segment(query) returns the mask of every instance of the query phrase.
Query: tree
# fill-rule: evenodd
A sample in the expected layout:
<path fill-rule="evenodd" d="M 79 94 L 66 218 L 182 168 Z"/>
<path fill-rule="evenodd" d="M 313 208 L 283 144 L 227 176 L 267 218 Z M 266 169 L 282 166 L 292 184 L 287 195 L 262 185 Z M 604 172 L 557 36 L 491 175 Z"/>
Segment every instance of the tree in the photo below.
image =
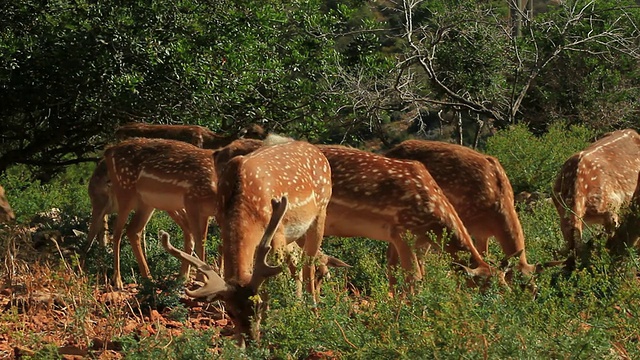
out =
<path fill-rule="evenodd" d="M 492 3 L 466 0 L 450 1 L 405 0 L 397 3 L 393 9 L 398 14 L 392 18 L 403 30 L 393 32 L 398 40 L 395 71 L 384 78 L 366 77 L 350 83 L 351 104 L 354 108 L 377 102 L 380 97 L 399 100 L 392 108 L 401 108 L 416 121 L 421 121 L 422 109 L 449 109 L 478 120 L 483 124 L 489 122 L 500 128 L 523 121 L 529 122 L 543 131 L 552 121 L 581 118 L 571 123 L 581 123 L 593 116 L 593 108 L 608 111 L 597 118 L 616 118 L 606 126 L 624 126 L 635 111 L 629 104 L 638 96 L 636 71 L 638 58 L 637 31 L 640 14 L 632 2 L 565 1 L 534 18 L 523 17 L 522 37 L 515 37 L 503 8 L 495 8 Z M 573 79 L 577 89 L 570 92 L 570 102 L 563 100 L 563 81 L 577 72 L 588 79 L 579 83 Z M 395 96 L 391 95 L 389 84 L 392 78 Z M 561 73 L 567 69 L 575 67 L 577 71 Z M 572 107 L 577 103 L 583 105 L 585 109 Z M 592 86 L 599 80 L 604 86 Z M 357 84 L 365 84 L 356 91 Z"/>
<path fill-rule="evenodd" d="M 124 122 L 141 121 L 164 123 L 189 123 L 205 125 L 217 131 L 226 131 L 249 122 L 260 122 L 273 129 L 289 128 L 314 140 L 322 135 L 323 119 L 332 114 L 332 99 L 322 86 L 322 74 L 328 72 L 334 57 L 333 42 L 319 33 L 335 24 L 333 11 L 325 7 L 322 1 L 300 2 L 224 1 L 188 0 L 179 2 L 164 0 L 144 0 L 105 2 L 55 0 L 46 2 L 28 0 L 2 4 L 0 14 L 6 26 L 0 30 L 0 98 L 4 99 L 0 113 L 0 173 L 13 164 L 20 163 L 43 167 L 46 173 L 66 164 L 94 160 L 98 152 L 111 140 L 115 127 Z"/>

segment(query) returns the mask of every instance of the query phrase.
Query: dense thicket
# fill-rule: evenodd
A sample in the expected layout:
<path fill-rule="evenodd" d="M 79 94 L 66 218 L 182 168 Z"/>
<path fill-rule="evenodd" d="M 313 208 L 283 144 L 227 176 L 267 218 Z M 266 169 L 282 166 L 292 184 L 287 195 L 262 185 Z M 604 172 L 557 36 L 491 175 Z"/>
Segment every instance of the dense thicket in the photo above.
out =
<path fill-rule="evenodd" d="M 471 144 L 480 124 L 490 129 L 524 121 L 541 133 L 553 122 L 582 123 L 600 130 L 635 125 L 638 92 L 637 47 L 639 13 L 634 1 L 567 1 L 536 6 L 537 14 L 523 23 L 522 37 L 513 37 L 507 2 L 447 1 L 278 1 L 139 0 L 107 2 L 52 0 L 5 1 L 0 7 L 4 26 L 0 30 L 0 172 L 17 163 L 33 165 L 54 173 L 61 165 L 93 159 L 121 123 L 132 121 L 202 124 L 218 131 L 229 131 L 251 121 L 264 124 L 267 128 L 320 142 L 346 141 L 355 144 L 375 136 L 388 144 L 394 141 L 385 123 L 405 119 L 432 136 L 447 136 L 446 125 L 456 125 L 459 141 Z M 450 116 L 433 122 L 429 115 L 441 110 Z"/>

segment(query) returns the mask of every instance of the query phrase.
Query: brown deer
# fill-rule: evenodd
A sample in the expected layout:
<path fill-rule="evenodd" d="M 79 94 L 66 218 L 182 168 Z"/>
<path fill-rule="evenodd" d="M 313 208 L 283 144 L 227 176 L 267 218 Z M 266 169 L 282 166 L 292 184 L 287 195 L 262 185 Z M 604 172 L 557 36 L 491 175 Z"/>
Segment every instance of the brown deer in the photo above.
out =
<path fill-rule="evenodd" d="M 118 215 L 114 228 L 113 242 L 114 262 L 114 285 L 118 288 L 122 288 L 122 283 L 119 266 L 121 237 L 130 212 L 135 212 L 126 229 L 126 234 L 131 244 L 143 277 L 150 277 L 149 269 L 141 247 L 140 236 L 155 209 L 166 210 L 185 232 L 185 252 L 192 253 L 194 242 L 197 256 L 204 260 L 204 240 L 207 234 L 209 218 L 216 213 L 216 175 L 213 157 L 214 150 L 202 149 L 180 141 L 157 139 L 133 138 L 107 148 L 104 155 L 113 202 L 116 206 Z M 184 261 L 179 274 L 186 277 L 189 271 L 189 263 Z M 105 219 L 102 215 L 108 213 L 103 209 L 92 219 Z"/>
<path fill-rule="evenodd" d="M 4 188 L 0 185 L 0 223 L 7 223 L 15 220 L 15 215 L 7 199 Z"/>
<path fill-rule="evenodd" d="M 232 156 L 247 153 L 238 147 L 229 147 L 228 144 L 238 138 L 255 139 L 264 139 L 267 133 L 260 125 L 251 124 L 239 131 L 235 136 L 223 136 L 216 134 L 201 126 L 191 125 L 159 125 L 139 123 L 132 123 L 121 126 L 116 132 L 116 138 L 121 141 L 133 137 L 166 139 L 186 142 L 202 148 L 214 149 L 226 147 L 221 157 L 225 162 Z M 111 185 L 107 175 L 107 167 L 102 159 L 97 165 L 89 182 L 88 190 L 92 205 L 92 219 L 88 235 L 89 245 L 88 250 L 92 245 L 97 236 L 103 246 L 107 246 L 108 240 L 107 230 L 108 226 L 108 215 L 117 212 L 115 201 L 111 195 Z M 184 212 L 169 212 L 169 214 L 178 224 L 184 230 L 187 223 Z M 257 140 L 261 146 L 261 141 Z"/>
<path fill-rule="evenodd" d="M 115 136 L 118 141 L 134 137 L 151 138 L 159 138 L 175 140 L 186 142 L 201 148 L 213 149 L 222 148 L 238 138 L 247 138 L 264 139 L 268 133 L 259 125 L 252 124 L 240 130 L 238 133 L 227 136 L 223 136 L 215 133 L 205 127 L 196 125 L 166 125 L 139 123 L 131 123 L 120 126 L 116 131 Z"/>
<path fill-rule="evenodd" d="M 327 207 L 331 194 L 331 171 L 328 161 L 316 147 L 308 143 L 289 139 L 277 139 L 275 144 L 271 145 L 274 137 L 270 137 L 265 141 L 265 145 L 245 156 L 237 156 L 230 159 L 219 176 L 218 187 L 219 210 L 215 216 L 221 229 L 224 279 L 233 279 L 240 284 L 247 284 L 251 277 L 251 264 L 258 235 L 263 232 L 270 215 L 270 201 L 275 198 L 288 197 L 289 209 L 275 235 L 273 242 L 275 248 L 282 253 L 287 253 L 286 246 L 297 241 L 307 257 L 303 270 L 304 278 L 307 283 L 307 290 L 316 298 L 315 266 L 310 261 L 318 257 L 323 235 Z"/>
<path fill-rule="evenodd" d="M 452 238 L 444 245 L 444 249 L 455 257 L 458 250 L 464 250 L 469 252 L 476 268 L 466 268 L 470 275 L 489 278 L 494 270 L 484 260 L 473 244 L 470 236 L 459 217 L 441 189 L 423 165 L 417 161 L 394 159 L 356 149 L 340 146 L 322 145 L 318 147 L 330 162 L 333 187 L 333 193 L 327 212 L 327 219 L 324 235 L 329 236 L 352 237 L 365 237 L 389 242 L 395 249 L 399 258 L 402 268 L 413 273 L 413 277 L 418 278 L 422 276 L 417 260 L 416 253 L 418 248 L 431 246 L 440 250 L 440 244 L 429 236 L 430 231 L 438 237 L 446 230 Z M 408 242 L 405 235 L 408 231 L 415 236 L 415 243 Z M 394 264 L 396 260 L 392 257 L 389 262 Z"/>
<path fill-rule="evenodd" d="M 407 140 L 387 151 L 385 155 L 394 158 L 414 160 L 422 163 L 442 190 L 470 234 L 475 240 L 475 245 L 481 255 L 485 256 L 488 250 L 488 238 L 495 236 L 506 257 L 520 252 L 518 267 L 524 274 L 530 274 L 536 271 L 536 266 L 528 263 L 526 258 L 524 234 L 514 204 L 514 193 L 507 175 L 498 160 L 494 157 L 482 154 L 465 146 L 436 141 L 416 140 Z"/>
<path fill-rule="evenodd" d="M 241 155 L 247 155 L 260 148 L 265 144 L 262 140 L 248 138 L 246 139 L 239 139 L 224 147 L 215 152 L 214 157 L 217 171 L 219 177 L 224 169 L 224 164 L 236 156 Z M 322 281 L 330 276 L 328 267 L 351 267 L 339 259 L 320 252 L 318 255 L 319 257 L 315 283 L 315 287 L 319 288 Z M 290 243 L 287 249 L 290 270 L 293 272 L 296 267 L 295 261 L 296 255 L 300 250 L 300 246 L 295 243 Z M 273 134 L 269 136 L 269 142 L 278 142 L 289 141 L 289 139 L 280 137 L 277 135 Z"/>
<path fill-rule="evenodd" d="M 625 129 L 609 133 L 583 150 L 571 156 L 563 165 L 556 179 L 553 191 L 553 200 L 560 217 L 560 223 L 563 236 L 566 242 L 568 251 L 575 251 L 581 248 L 583 228 L 584 224 L 603 224 L 607 234 L 612 235 L 619 222 L 619 211 L 622 205 L 630 201 L 638 182 L 638 174 L 640 170 L 640 135 L 632 129 Z"/>
<path fill-rule="evenodd" d="M 161 232 L 161 241 L 166 250 L 174 256 L 193 265 L 205 278 L 205 285 L 193 291 L 188 289 L 184 292 L 191 297 L 207 301 L 222 300 L 227 306 L 234 322 L 237 338 L 240 345 L 244 346 L 244 335 L 253 340 L 259 340 L 259 328 L 261 317 L 265 304 L 257 297 L 261 284 L 267 279 L 280 273 L 282 268 L 278 266 L 270 266 L 267 262 L 267 256 L 272 247 L 271 243 L 276 233 L 282 228 L 281 223 L 287 208 L 287 198 L 283 197 L 280 201 L 271 200 L 271 214 L 268 222 L 262 231 L 262 235 L 256 247 L 242 252 L 254 254 L 253 258 L 240 257 L 244 260 L 236 264 L 239 270 L 245 274 L 242 279 L 233 277 L 223 279 L 211 266 L 197 257 L 174 248 L 170 243 L 169 236 L 166 232 Z M 259 239 L 252 239 L 254 242 Z M 251 235 L 261 235 L 255 233 Z"/>

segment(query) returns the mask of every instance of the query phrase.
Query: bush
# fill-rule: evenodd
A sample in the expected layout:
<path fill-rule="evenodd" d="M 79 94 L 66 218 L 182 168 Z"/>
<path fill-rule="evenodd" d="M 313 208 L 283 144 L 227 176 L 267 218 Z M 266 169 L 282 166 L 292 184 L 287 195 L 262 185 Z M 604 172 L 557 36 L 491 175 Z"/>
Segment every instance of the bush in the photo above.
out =
<path fill-rule="evenodd" d="M 585 148 L 594 137 L 594 132 L 586 127 L 574 125 L 567 130 L 562 123 L 555 123 L 549 127 L 548 132 L 539 137 L 533 135 L 523 123 L 498 132 L 494 137 L 488 138 L 486 152 L 490 155 L 497 157 L 508 175 L 515 192 L 527 191 L 532 192 L 536 191 L 549 193 L 553 185 L 556 176 L 562 165 L 572 154 Z"/>

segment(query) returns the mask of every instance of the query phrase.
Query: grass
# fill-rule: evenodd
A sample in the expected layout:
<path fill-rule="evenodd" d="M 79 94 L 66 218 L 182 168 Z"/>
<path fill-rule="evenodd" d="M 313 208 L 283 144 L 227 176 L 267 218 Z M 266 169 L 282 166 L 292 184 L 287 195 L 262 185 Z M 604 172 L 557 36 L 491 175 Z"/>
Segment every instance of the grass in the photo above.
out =
<path fill-rule="evenodd" d="M 0 229 L 0 251 L 3 261 L 0 272 L 0 358 L 58 359 L 75 354 L 86 358 L 117 359 L 436 359 L 625 359 L 640 358 L 640 287 L 636 273 L 640 259 L 634 251 L 620 261 L 611 260 L 596 229 L 589 229 L 585 236 L 592 244 L 572 272 L 554 266 L 535 276 L 536 294 L 526 289 L 524 279 L 516 279 L 510 290 L 492 284 L 483 290 L 467 285 L 467 279 L 452 267 L 448 255 L 430 253 L 425 255 L 425 275 L 413 294 L 390 297 L 384 260 L 386 244 L 366 239 L 325 239 L 322 249 L 354 266 L 349 269 L 334 269 L 330 280 L 323 282 L 321 301 L 314 310 L 308 297 L 296 298 L 294 281 L 283 274 L 265 283 L 271 306 L 262 325 L 262 338 L 245 349 L 237 348 L 232 338 L 232 324 L 224 315 L 224 305 L 195 303 L 183 297 L 183 285 L 176 280 L 180 263 L 166 254 L 156 240 L 159 229 L 169 230 L 173 238 L 181 238 L 180 230 L 164 213 L 156 213 L 147 227 L 147 254 L 154 281 L 140 279 L 130 247 L 123 242 L 122 264 L 123 280 L 131 286 L 121 292 L 111 292 L 107 283 L 113 269 L 111 251 L 95 246 L 85 255 L 86 239 L 72 230 L 86 231 L 90 209 L 85 190 L 92 168 L 82 167 L 69 170 L 64 182 L 43 186 L 37 184 L 26 185 L 26 168 L 10 170 L 1 180 L 18 215 L 19 225 Z M 518 212 L 525 232 L 528 261 L 541 263 L 554 259 L 564 246 L 556 211 L 551 203 L 542 201 Z M 54 207 L 62 209 L 61 218 L 43 227 L 30 223 L 34 214 Z M 219 240 L 213 226 L 206 245 L 209 260 L 216 257 Z M 57 229 L 62 236 L 34 243 L 30 234 Z M 497 260 L 503 256 L 494 241 L 490 245 L 490 258 Z M 522 183 L 524 187 L 537 188 L 541 186 Z M 550 169 L 559 164 L 545 164 Z"/>
<path fill-rule="evenodd" d="M 162 257 L 155 238 L 149 234 L 149 257 L 166 265 L 154 267 L 156 282 L 145 282 L 132 276 L 139 284 L 135 293 L 121 301 L 104 301 L 105 292 L 102 277 L 73 266 L 66 260 L 29 264 L 14 260 L 16 270 L 10 284 L 13 294 L 0 318 L 0 327 L 14 349 L 21 349 L 32 358 L 59 359 L 61 347 L 75 346 L 90 358 L 116 354 L 127 359 L 147 359 L 158 358 L 183 359 L 245 358 L 304 359 L 330 358 L 361 359 L 459 358 L 472 359 L 539 358 L 640 358 L 640 289 L 635 271 L 638 260 L 635 254 L 615 264 L 599 246 L 594 247 L 590 263 L 570 273 L 560 268 L 551 268 L 536 277 L 537 294 L 514 285 L 510 291 L 494 285 L 483 291 L 466 285 L 466 279 L 452 269 L 448 255 L 425 254 L 426 274 L 413 295 L 389 297 L 385 266 L 378 261 L 383 249 L 364 251 L 369 246 L 378 246 L 363 239 L 329 239 L 331 253 L 355 265 L 352 269 L 334 271 L 331 279 L 323 284 L 321 304 L 314 312 L 308 298 L 295 298 L 293 281 L 288 276 L 280 276 L 265 284 L 271 299 L 260 342 L 242 350 L 237 348 L 230 336 L 230 322 L 198 327 L 193 325 L 220 316 L 207 314 L 207 309 L 186 305 L 179 297 L 181 286 L 172 282 L 179 266 L 168 257 Z M 541 203 L 521 216 L 532 260 L 543 261 L 550 259 L 549 251 L 560 247 L 556 216 L 548 203 Z M 38 318 L 50 324 L 46 326 L 31 323 L 28 318 Z M 135 268 L 135 262 L 129 258 L 127 268 Z"/>

